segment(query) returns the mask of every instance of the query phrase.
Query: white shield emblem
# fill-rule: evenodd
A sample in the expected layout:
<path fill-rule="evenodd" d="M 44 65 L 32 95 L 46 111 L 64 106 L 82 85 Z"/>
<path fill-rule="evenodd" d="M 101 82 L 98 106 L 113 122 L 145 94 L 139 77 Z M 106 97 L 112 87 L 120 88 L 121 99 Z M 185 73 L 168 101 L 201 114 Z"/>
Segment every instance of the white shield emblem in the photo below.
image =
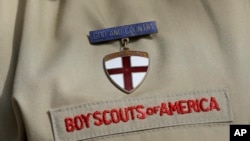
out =
<path fill-rule="evenodd" d="M 143 81 L 148 71 L 149 63 L 149 58 L 148 53 L 144 52 L 136 51 L 131 51 L 125 50 L 127 51 L 123 51 L 107 55 L 104 59 L 104 66 L 106 73 L 109 78 L 113 83 L 114 84 L 123 91 L 127 93 L 131 93 L 132 92 L 137 88 L 138 88 Z"/>

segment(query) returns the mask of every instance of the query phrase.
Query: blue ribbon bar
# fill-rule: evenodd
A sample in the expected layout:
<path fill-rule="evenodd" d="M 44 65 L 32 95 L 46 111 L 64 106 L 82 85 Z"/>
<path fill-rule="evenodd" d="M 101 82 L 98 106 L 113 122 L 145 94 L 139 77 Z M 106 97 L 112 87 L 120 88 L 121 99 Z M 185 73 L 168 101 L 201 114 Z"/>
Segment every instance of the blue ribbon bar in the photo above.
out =
<path fill-rule="evenodd" d="M 109 28 L 99 30 L 91 31 L 90 30 L 89 35 L 90 43 L 93 43 L 91 44 L 102 42 L 114 40 L 125 38 L 140 36 L 152 34 L 158 32 L 157 26 L 155 21 L 152 21 L 148 22 L 138 23 L 134 24 L 121 26 Z"/>

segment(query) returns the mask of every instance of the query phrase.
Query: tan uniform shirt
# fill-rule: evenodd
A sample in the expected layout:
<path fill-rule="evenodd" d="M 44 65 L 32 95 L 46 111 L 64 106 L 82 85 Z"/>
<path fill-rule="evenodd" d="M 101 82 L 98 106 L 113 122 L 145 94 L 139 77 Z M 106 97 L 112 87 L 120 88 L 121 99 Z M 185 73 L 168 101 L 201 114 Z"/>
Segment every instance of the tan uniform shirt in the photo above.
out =
<path fill-rule="evenodd" d="M 0 112 L 0 141 L 49 141 L 56 140 L 73 141 L 77 140 L 130 141 L 177 141 L 181 140 L 190 141 L 229 141 L 229 124 L 250 124 L 250 47 L 250 2 L 246 0 L 223 0 L 219 1 L 205 0 L 93 0 L 0 0 Z M 89 31 L 99 29 L 156 20 L 159 32 L 148 37 L 142 37 L 132 40 L 129 44 L 130 50 L 148 52 L 150 60 L 150 68 L 142 85 L 131 94 L 126 94 L 112 84 L 105 73 L 103 66 L 103 57 L 114 52 L 118 52 L 121 46 L 119 41 L 106 42 L 101 44 L 95 45 L 90 44 L 88 39 Z M 127 112 L 127 120 L 121 119 L 122 110 Z M 172 108 L 172 115 L 168 110 Z"/>

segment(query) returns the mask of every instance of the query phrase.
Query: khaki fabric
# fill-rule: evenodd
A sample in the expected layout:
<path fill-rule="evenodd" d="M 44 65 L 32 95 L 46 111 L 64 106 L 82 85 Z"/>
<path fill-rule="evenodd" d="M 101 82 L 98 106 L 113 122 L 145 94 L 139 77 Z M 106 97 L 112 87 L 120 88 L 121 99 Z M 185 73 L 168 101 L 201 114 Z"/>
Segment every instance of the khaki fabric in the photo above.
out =
<path fill-rule="evenodd" d="M 233 122 L 229 122 L 183 125 L 146 130 L 106 136 L 99 138 L 95 138 L 91 140 L 114 141 L 125 141 L 129 140 L 138 141 L 177 141 L 181 140 L 192 141 L 229 141 L 229 124 L 250 124 L 250 87 L 250 39 L 250 1 L 245 0 L 145 0 L 20 0 L 0 0 L 0 108 L 0 141 L 53 141 L 54 137 L 50 115 L 50 110 L 84 103 L 148 96 L 161 96 L 176 93 L 214 89 L 227 88 L 230 94 L 229 103 L 232 109 L 234 118 Z M 150 70 L 143 84 L 134 92 L 128 95 L 116 88 L 108 79 L 104 71 L 102 61 L 105 55 L 120 51 L 120 41 L 114 41 L 96 45 L 90 45 L 88 38 L 89 31 L 147 21 L 157 21 L 158 33 L 153 35 L 132 40 L 129 44 L 130 49 L 148 52 L 150 57 Z"/>

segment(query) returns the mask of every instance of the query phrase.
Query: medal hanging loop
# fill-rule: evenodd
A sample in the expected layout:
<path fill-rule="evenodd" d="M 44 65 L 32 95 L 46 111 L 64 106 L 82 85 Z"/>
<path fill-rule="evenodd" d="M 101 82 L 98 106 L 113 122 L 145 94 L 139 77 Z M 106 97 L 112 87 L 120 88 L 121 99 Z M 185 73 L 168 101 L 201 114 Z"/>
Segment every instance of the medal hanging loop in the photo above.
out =
<path fill-rule="evenodd" d="M 128 46 L 129 40 L 129 38 L 123 38 L 122 40 L 121 38 L 121 42 L 123 46 L 121 49 L 121 51 L 128 51 L 129 50 Z"/>

